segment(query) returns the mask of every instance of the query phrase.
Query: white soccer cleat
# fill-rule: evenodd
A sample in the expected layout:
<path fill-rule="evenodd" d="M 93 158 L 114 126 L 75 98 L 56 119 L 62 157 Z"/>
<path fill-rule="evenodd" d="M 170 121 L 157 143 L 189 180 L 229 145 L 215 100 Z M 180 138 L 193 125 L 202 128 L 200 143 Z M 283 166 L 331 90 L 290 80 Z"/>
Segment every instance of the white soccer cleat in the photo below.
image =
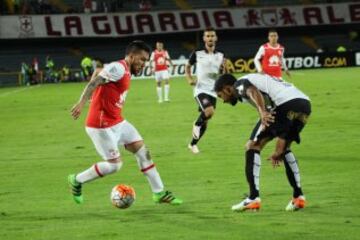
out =
<path fill-rule="evenodd" d="M 196 125 L 193 125 L 193 127 L 192 134 L 194 139 L 197 140 L 200 138 L 200 131 L 201 127 Z"/>
<path fill-rule="evenodd" d="M 300 196 L 296 198 L 293 198 L 286 207 L 285 210 L 288 211 L 296 211 L 301 209 L 304 208 L 306 203 L 305 196 L 301 196 L 303 195 Z"/>
<path fill-rule="evenodd" d="M 163 101 L 164 100 L 160 99 L 159 98 L 158 103 L 163 103 Z"/>
<path fill-rule="evenodd" d="M 196 146 L 198 145 L 193 145 L 189 144 L 188 147 L 192 153 L 197 154 L 200 152 L 198 147 Z"/>
<path fill-rule="evenodd" d="M 260 209 L 261 205 L 261 201 L 259 197 L 258 197 L 253 200 L 248 198 L 247 198 L 239 203 L 235 205 L 233 205 L 231 209 L 234 211 L 240 212 L 248 210 L 251 210 L 256 211 Z"/>

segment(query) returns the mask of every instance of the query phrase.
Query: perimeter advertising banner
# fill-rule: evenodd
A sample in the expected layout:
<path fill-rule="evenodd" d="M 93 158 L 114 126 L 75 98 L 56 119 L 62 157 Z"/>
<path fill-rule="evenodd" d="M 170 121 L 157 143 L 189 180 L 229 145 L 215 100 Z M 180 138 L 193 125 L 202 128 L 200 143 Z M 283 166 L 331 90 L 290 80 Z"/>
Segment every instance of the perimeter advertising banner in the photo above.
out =
<path fill-rule="evenodd" d="M 290 70 L 303 69 L 325 68 L 344 67 L 360 66 L 360 52 L 347 52 L 343 53 L 331 53 L 313 54 L 289 56 L 285 59 Z M 227 67 L 230 72 L 245 73 L 251 73 L 256 71 L 253 58 L 239 57 L 237 58 L 229 59 L 227 63 Z M 174 67 L 170 67 L 169 70 L 171 77 L 179 77 L 185 75 L 185 66 L 188 60 L 184 59 L 182 60 L 173 60 Z M 0 73 L 0 86 L 13 86 L 18 84 L 18 77 L 19 73 L 14 72 L 12 73 Z M 150 71 L 150 67 L 147 65 L 139 76 L 134 77 L 134 79 L 145 79 L 154 78 Z M 196 70 L 193 66 L 192 72 L 194 76 L 196 74 Z"/>
<path fill-rule="evenodd" d="M 286 57 L 286 62 L 287 66 L 290 70 L 324 68 L 345 67 L 360 66 L 360 52 L 344 52 L 342 53 L 318 53 L 302 55 L 298 55 L 290 56 Z M 253 57 L 239 57 L 237 58 L 228 59 L 227 64 L 227 68 L 229 72 L 234 73 L 251 73 L 256 72 Z M 173 60 L 174 67 L 170 67 L 169 71 L 172 77 L 183 76 L 185 75 L 185 66 L 188 60 L 184 59 L 185 60 Z M 146 66 L 139 76 L 135 77 L 136 79 L 147 78 L 152 78 L 154 77 L 151 73 L 149 66 Z M 192 71 L 193 74 L 196 74 L 196 70 L 193 66 Z"/>
<path fill-rule="evenodd" d="M 360 52 L 344 52 L 342 53 L 319 53 L 299 55 L 289 56 L 286 57 L 285 60 L 287 67 L 291 70 L 302 69 L 325 68 L 341 67 L 360 66 Z M 249 72 L 256 72 L 256 70 L 253 58 L 244 58 L 240 57 L 238 58 L 234 58 L 229 60 L 227 64 L 227 69 L 231 72 L 238 72 L 242 73 Z"/>
<path fill-rule="evenodd" d="M 281 27 L 308 26 L 343 24 L 353 24 L 360 23 L 360 3 L 341 3 L 337 4 L 327 4 L 271 7 L 245 8 L 209 9 L 199 10 L 142 12 L 99 14 L 37 15 L 13 16 L 0 16 L 0 39 L 31 38 L 58 38 L 81 37 L 117 37 L 152 34 L 171 33 L 196 31 L 200 31 L 209 26 L 222 30 L 229 29 L 239 29 Z"/>

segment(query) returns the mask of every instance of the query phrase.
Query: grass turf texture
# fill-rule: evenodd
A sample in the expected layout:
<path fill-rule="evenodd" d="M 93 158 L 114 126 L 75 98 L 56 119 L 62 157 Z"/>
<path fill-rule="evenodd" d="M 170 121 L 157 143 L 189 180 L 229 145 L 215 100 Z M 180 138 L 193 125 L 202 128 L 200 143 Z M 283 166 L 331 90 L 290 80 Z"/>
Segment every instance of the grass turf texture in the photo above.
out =
<path fill-rule="evenodd" d="M 274 169 L 266 159 L 273 148 L 273 142 L 262 153 L 261 187 L 262 209 L 257 213 L 232 213 L 230 206 L 240 201 L 248 190 L 244 174 L 244 145 L 257 119 L 257 113 L 249 105 L 239 104 L 233 108 L 219 101 L 216 113 L 210 124 L 207 132 L 199 145 L 202 154 L 192 155 L 186 147 L 190 139 L 192 124 L 198 114 L 191 88 L 184 79 L 173 80 L 171 84 L 171 103 L 157 104 L 154 81 L 133 81 L 125 106 L 124 115 L 142 134 L 167 188 L 185 200 L 183 206 L 154 205 L 147 181 L 139 171 L 133 156 L 122 150 L 122 155 L 125 163 L 121 171 L 84 186 L 85 203 L 81 206 L 74 203 L 66 185 L 66 175 L 84 170 L 100 159 L 84 130 L 85 111 L 79 121 L 72 121 L 69 110 L 81 93 L 85 83 L 50 85 L 27 88 L 5 88 L 0 90 L 0 239 L 148 239 L 359 239 L 360 215 L 358 178 L 360 166 L 360 158 L 357 149 L 360 145 L 360 80 L 360 68 L 294 71 L 291 81 L 312 98 L 313 115 L 302 134 L 302 145 L 293 145 L 293 150 L 299 161 L 303 187 L 309 204 L 304 211 L 292 213 L 285 212 L 284 208 L 290 199 L 291 191 L 286 179 L 284 167 Z M 118 183 L 129 184 L 135 188 L 137 198 L 133 206 L 126 210 L 118 210 L 111 206 L 109 199 L 111 188 Z"/>

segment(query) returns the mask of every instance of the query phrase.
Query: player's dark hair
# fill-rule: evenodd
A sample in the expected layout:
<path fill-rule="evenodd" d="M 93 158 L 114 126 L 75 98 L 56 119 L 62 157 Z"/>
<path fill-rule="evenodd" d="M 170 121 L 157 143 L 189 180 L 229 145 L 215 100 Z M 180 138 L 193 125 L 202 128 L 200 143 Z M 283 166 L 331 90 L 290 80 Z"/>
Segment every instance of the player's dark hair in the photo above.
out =
<path fill-rule="evenodd" d="M 214 31 L 215 32 L 216 31 L 215 28 L 214 28 L 210 26 L 206 28 L 205 28 L 203 32 L 205 33 L 206 32 Z"/>
<path fill-rule="evenodd" d="M 143 41 L 139 40 L 134 40 L 136 41 L 131 42 L 126 48 L 125 54 L 127 55 L 131 53 L 139 52 L 139 51 L 143 50 L 150 54 L 151 50 L 150 46 Z"/>
<path fill-rule="evenodd" d="M 268 33 L 277 33 L 277 30 L 273 28 L 272 28 L 268 30 Z"/>
<path fill-rule="evenodd" d="M 225 87 L 226 86 L 232 86 L 236 82 L 236 78 L 233 75 L 229 74 L 222 74 L 216 81 L 214 87 L 215 92 L 219 92 L 223 90 Z"/>

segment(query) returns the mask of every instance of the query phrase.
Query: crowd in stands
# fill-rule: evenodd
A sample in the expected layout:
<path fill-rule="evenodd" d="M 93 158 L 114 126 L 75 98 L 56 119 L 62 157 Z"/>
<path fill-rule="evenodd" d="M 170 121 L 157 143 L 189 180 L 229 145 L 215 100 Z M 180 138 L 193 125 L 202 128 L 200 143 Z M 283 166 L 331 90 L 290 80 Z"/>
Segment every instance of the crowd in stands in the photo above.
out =
<path fill-rule="evenodd" d="M 54 4 L 53 1 L 47 0 L 0 0 L 0 15 L 8 15 L 15 14 L 13 15 L 36 14 L 50 14 L 73 13 L 101 13 L 116 12 L 127 11 L 130 10 L 125 8 L 128 5 L 136 5 L 139 7 L 135 10 L 142 11 L 148 11 L 152 10 L 152 7 L 157 5 L 156 0 L 82 0 L 82 4 Z"/>
<path fill-rule="evenodd" d="M 129 4 L 129 1 L 121 0 L 84 0 L 83 5 L 84 13 L 100 13 L 115 12 L 119 12 L 129 10 L 124 7 L 128 4 Z M 131 1 L 136 3 L 139 11 L 149 11 L 153 8 L 151 7 L 157 4 L 155 0 L 138 0 L 136 1 Z"/>
<path fill-rule="evenodd" d="M 61 10 L 52 5 L 46 0 L 15 0 L 11 1 L 5 0 L 0 0 L 0 12 L 2 15 L 9 14 L 16 14 L 14 15 L 22 14 L 20 15 L 27 14 L 52 14 L 61 13 Z"/>
<path fill-rule="evenodd" d="M 11 14 L 49 14 L 72 13 L 103 13 L 131 11 L 170 10 L 179 9 L 175 1 L 171 4 L 162 2 L 155 0 L 78 0 L 74 1 L 68 0 L 0 0 L 0 15 Z M 346 2 L 346 0 L 335 1 L 331 0 L 298 0 L 294 1 L 288 0 L 217 0 L 211 3 L 211 7 L 238 7 L 261 6 L 268 6 L 287 5 L 302 4 L 325 3 Z M 207 1 L 195 2 L 197 1 L 184 0 L 184 2 L 188 3 L 187 6 L 191 6 L 194 8 L 208 8 Z"/>

